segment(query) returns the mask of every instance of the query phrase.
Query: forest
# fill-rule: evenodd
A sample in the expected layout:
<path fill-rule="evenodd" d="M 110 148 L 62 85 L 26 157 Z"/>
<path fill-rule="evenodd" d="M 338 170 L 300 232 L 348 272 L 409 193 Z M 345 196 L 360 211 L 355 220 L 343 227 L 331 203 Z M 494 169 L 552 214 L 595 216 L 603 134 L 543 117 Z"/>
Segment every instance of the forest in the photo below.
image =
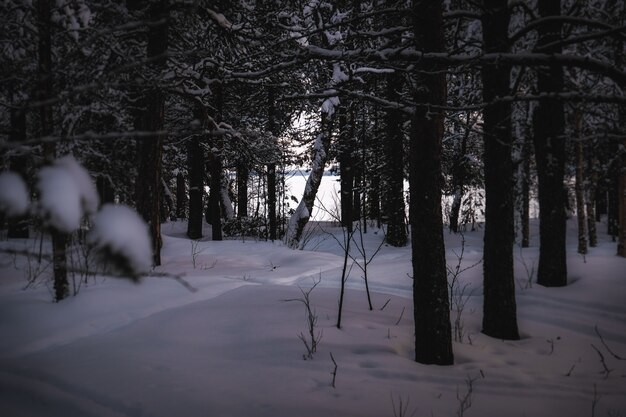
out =
<path fill-rule="evenodd" d="M 421 365 L 459 366 L 473 361 L 465 345 L 505 343 L 518 347 L 535 337 L 549 340 L 553 355 L 558 335 L 534 336 L 521 309 L 530 307 L 525 294 L 534 290 L 547 305 L 563 298 L 591 306 L 611 330 L 604 335 L 601 322 L 587 323 L 581 341 L 606 378 L 616 378 L 602 396 L 595 383 L 584 414 L 575 404 L 565 415 L 621 415 L 626 414 L 624 367 L 610 367 L 609 358 L 624 361 L 614 346 L 626 348 L 624 267 L 626 255 L 626 5 L 623 0 L 337 0 L 217 0 L 1 0 L 0 11 L 0 241 L 0 330 L 21 335 L 36 326 L 32 337 L 0 344 L 0 388 L 10 386 L 0 405 L 15 415 L 40 415 L 14 398 L 38 398 L 60 415 L 73 412 L 114 415 L 161 415 L 160 405 L 151 408 L 67 389 L 82 400 L 70 401 L 23 380 L 33 373 L 10 363 L 13 358 L 27 359 L 39 343 L 43 351 L 93 334 L 80 329 L 51 331 L 67 317 L 92 316 L 95 335 L 104 338 L 107 319 L 118 329 L 132 324 L 131 316 L 101 316 L 94 305 L 113 306 L 128 291 L 154 291 L 161 310 L 150 310 L 147 300 L 133 297 L 138 321 L 158 312 L 175 315 L 175 308 L 232 296 L 244 304 L 270 300 L 271 288 L 296 316 L 306 311 L 306 330 L 293 339 L 305 348 L 305 362 L 313 362 L 318 345 L 344 343 L 335 331 L 370 319 L 355 316 L 353 296 L 367 299 L 367 309 L 402 327 L 402 357 Z M 473 389 L 490 373 L 481 371 L 456 385 L 455 408 L 438 415 L 471 415 Z M 217 408 L 218 415 L 305 415 L 297 408 L 246 409 Z M 385 392 L 387 415 L 416 415 L 403 395 Z M 359 415 L 367 406 L 343 404 L 308 414 Z M 255 275 L 260 264 L 271 272 L 290 269 L 279 281 Z M 60 319 L 51 327 L 30 323 L 36 312 Z M 586 301 L 583 295 L 593 293 L 595 276 L 605 276 L 605 288 Z M 330 350 L 333 389 L 342 367 Z M 126 286 L 106 296 L 107 278 Z M 27 294 L 47 300 L 47 307 L 26 308 L 33 300 Z M 212 305 L 224 319 L 243 314 Z M 602 414 L 597 407 L 604 394 L 612 405 Z M 183 294 L 167 302 L 166 290 Z M 50 356 L 31 368 L 46 369 Z M 487 406 L 478 415 L 499 415 Z M 319 191 L 332 181 L 330 195 Z M 202 414 L 190 405 L 189 416 Z M 99 383 L 114 386 L 108 376 Z"/>

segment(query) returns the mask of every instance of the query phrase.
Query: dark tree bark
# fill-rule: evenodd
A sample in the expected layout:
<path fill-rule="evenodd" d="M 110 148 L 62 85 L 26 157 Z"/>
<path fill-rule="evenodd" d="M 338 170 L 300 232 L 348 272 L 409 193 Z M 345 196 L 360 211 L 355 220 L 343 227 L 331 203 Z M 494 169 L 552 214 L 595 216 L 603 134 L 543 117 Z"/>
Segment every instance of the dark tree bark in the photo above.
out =
<path fill-rule="evenodd" d="M 189 214 L 188 221 L 187 236 L 192 239 L 200 239 L 203 235 L 202 231 L 203 215 L 203 207 L 205 164 L 199 136 L 193 136 L 188 144 L 187 153 L 187 159 L 189 175 Z"/>
<path fill-rule="evenodd" d="M 620 202 L 618 173 L 613 170 L 613 174 L 608 183 L 608 202 L 607 225 L 607 231 L 615 243 L 619 234 L 620 224 L 619 225 L 620 207 Z"/>
<path fill-rule="evenodd" d="M 484 66 L 482 70 L 483 90 L 483 100 L 487 104 L 483 112 L 484 124 L 484 146 L 485 192 L 486 199 L 485 210 L 484 254 L 483 266 L 484 294 L 482 332 L 489 336 L 500 339 L 515 340 L 519 339 L 516 311 L 513 248 L 515 238 L 514 225 L 514 170 L 512 160 L 511 103 L 492 103 L 495 98 L 509 95 L 510 73 L 510 66 L 505 64 L 491 66 Z M 484 49 L 486 53 L 509 51 L 507 36 L 510 17 L 506 0 L 485 0 L 482 20 Z"/>
<path fill-rule="evenodd" d="M 392 246 L 401 247 L 407 244 L 407 234 L 405 220 L 405 209 L 403 184 L 404 178 L 404 160 L 403 133 L 402 129 L 403 119 L 402 114 L 399 109 L 387 108 L 385 115 L 386 135 L 383 148 L 384 156 L 384 167 L 382 171 L 383 193 L 383 210 L 387 225 L 386 241 Z M 402 76 L 396 73 L 386 75 L 386 96 L 388 100 L 395 102 L 400 101 L 400 93 L 403 83 Z"/>
<path fill-rule="evenodd" d="M 566 229 L 566 193 L 563 185 L 565 158 L 566 160 L 564 129 L 564 106 L 562 100 L 551 98 L 541 98 L 533 114 L 533 134 L 537 167 L 540 214 L 540 251 L 537 275 L 537 284 L 550 287 L 565 286 L 567 282 L 566 249 L 565 245 Z M 537 88 L 540 93 L 557 93 L 563 90 L 563 68 L 557 64 L 537 69 Z M 557 21 L 546 23 L 538 28 L 538 48 L 561 40 L 561 24 Z M 538 0 L 538 9 L 540 17 L 561 16 L 560 2 L 552 0 Z M 545 53 L 561 53 L 560 45 L 545 49 Z"/>
<path fill-rule="evenodd" d="M 589 150 L 587 161 L 589 169 L 589 184 L 587 190 L 585 202 L 586 206 L 587 220 L 587 229 L 589 245 L 591 247 L 597 247 L 597 233 L 596 220 L 595 205 L 598 182 L 598 165 L 599 163 L 595 155 L 589 155 L 594 153 L 593 149 Z"/>
<path fill-rule="evenodd" d="M 268 207 L 269 237 L 272 241 L 276 240 L 278 235 L 277 230 L 277 223 L 276 204 L 277 200 L 276 195 L 276 163 L 271 163 L 267 165 L 267 182 L 268 196 L 267 201 Z M 273 88 L 268 89 L 268 114 L 267 129 L 275 138 L 277 134 L 276 122 L 275 119 L 276 111 L 275 94 Z"/>
<path fill-rule="evenodd" d="M 24 109 L 11 109 L 10 114 L 10 124 L 9 141 L 14 142 L 22 142 L 26 140 L 26 114 Z M 29 238 L 29 216 L 25 215 L 18 218 L 11 219 L 8 226 L 7 235 L 8 238 Z M 9 164 L 10 169 L 19 174 L 26 182 L 28 175 L 28 168 L 29 160 L 27 155 L 22 154 L 10 157 Z"/>
<path fill-rule="evenodd" d="M 210 175 L 209 184 L 210 189 L 209 194 L 207 212 L 212 228 L 212 240 L 219 241 L 223 240 L 221 208 L 220 206 L 223 170 L 222 157 L 221 153 L 223 148 L 220 136 L 212 136 L 210 139 L 210 149 L 207 156 L 208 170 Z M 215 97 L 215 107 L 212 116 L 216 123 L 222 122 L 224 92 L 222 84 L 217 84 L 213 89 Z"/>
<path fill-rule="evenodd" d="M 160 252 L 162 244 L 160 227 L 161 223 L 161 200 L 163 196 L 161 171 L 164 135 L 156 132 L 162 131 L 164 125 L 165 99 L 164 92 L 155 86 L 143 91 L 141 102 L 143 107 L 139 113 L 136 126 L 155 135 L 138 140 L 139 169 L 139 177 L 137 183 L 137 209 L 149 226 L 153 252 L 153 263 L 156 267 L 161 264 Z M 147 57 L 152 60 L 148 67 L 148 71 L 153 77 L 157 77 L 166 64 L 166 56 L 168 41 L 169 13 L 168 1 L 163 0 L 148 4 L 146 19 L 153 23 L 148 26 Z"/>
<path fill-rule="evenodd" d="M 182 219 L 186 218 L 187 198 L 187 193 L 185 177 L 183 173 L 179 171 L 176 177 L 176 216 L 178 219 Z"/>
<path fill-rule="evenodd" d="M 240 162 L 237 167 L 237 218 L 248 217 L 248 189 L 249 169 L 245 162 Z"/>
<path fill-rule="evenodd" d="M 523 149 L 522 175 L 521 184 L 522 199 L 521 222 L 521 247 L 525 248 L 529 247 L 530 241 L 530 198 L 531 176 L 532 141 L 530 129 L 527 129 L 528 131 L 524 138 Z"/>
<path fill-rule="evenodd" d="M 314 206 L 315 198 L 321 182 L 328 156 L 330 146 L 333 117 L 322 111 L 321 116 L 320 133 L 318 133 L 313 146 L 312 164 L 310 173 L 305 186 L 305 190 L 302 198 L 298 206 L 295 211 L 291 216 L 288 223 L 285 238 L 285 242 L 289 247 L 294 249 L 299 247 L 301 237 L 305 227 L 309 220 Z"/>
<path fill-rule="evenodd" d="M 588 249 L 587 242 L 587 217 L 585 207 L 584 164 L 585 159 L 582 138 L 582 114 L 580 109 L 574 110 L 574 128 L 576 133 L 575 150 L 576 167 L 575 168 L 575 189 L 576 207 L 577 221 L 578 243 L 577 252 L 582 255 L 586 254 Z"/>
<path fill-rule="evenodd" d="M 413 271 L 413 286 L 415 337 L 415 358 L 417 362 L 428 364 L 453 365 L 452 341 L 449 310 L 447 276 L 441 205 L 441 144 L 443 133 L 443 111 L 427 108 L 418 104 L 427 103 L 435 105 L 445 105 L 447 89 L 445 75 L 436 66 L 417 62 L 413 72 L 416 88 L 414 99 L 418 105 L 412 119 L 410 159 L 410 207 Z M 426 52 L 443 52 L 445 47 L 443 33 L 442 0 L 414 1 L 412 7 L 415 48 Z"/>
<path fill-rule="evenodd" d="M 39 56 L 38 81 L 38 100 L 45 101 L 53 97 L 52 53 L 51 48 L 51 0 L 39 0 L 37 4 L 38 20 L 38 52 Z M 67 262 L 66 258 L 67 234 L 53 229 L 50 230 L 52 241 L 53 271 L 54 281 L 53 285 L 56 303 L 69 296 L 69 286 L 67 278 Z M 47 104 L 40 107 L 40 115 L 41 137 L 52 135 L 54 130 L 53 119 L 53 110 L 51 104 Z M 56 143 L 47 141 L 44 145 L 44 158 L 50 163 L 56 156 Z"/>
<path fill-rule="evenodd" d="M 347 120 L 347 108 L 343 107 L 340 109 L 339 122 L 339 132 L 340 137 L 338 146 L 339 150 L 340 176 L 341 217 L 341 225 L 346 228 L 349 233 L 353 228 L 353 192 L 354 186 L 353 142 L 352 129 Z"/>
<path fill-rule="evenodd" d="M 96 188 L 99 196 L 100 204 L 114 203 L 115 199 L 115 193 L 110 181 L 106 176 L 101 176 L 96 177 Z"/>
<path fill-rule="evenodd" d="M 454 233 L 458 233 L 459 227 L 459 218 L 462 200 L 463 198 L 467 174 L 467 143 L 471 130 L 469 126 L 465 128 L 465 132 L 462 138 L 460 153 L 456 155 L 453 165 L 452 174 L 452 180 L 454 192 L 453 200 L 450 211 L 449 222 L 450 231 Z M 470 120 L 470 115 L 468 111 L 467 120 Z"/>

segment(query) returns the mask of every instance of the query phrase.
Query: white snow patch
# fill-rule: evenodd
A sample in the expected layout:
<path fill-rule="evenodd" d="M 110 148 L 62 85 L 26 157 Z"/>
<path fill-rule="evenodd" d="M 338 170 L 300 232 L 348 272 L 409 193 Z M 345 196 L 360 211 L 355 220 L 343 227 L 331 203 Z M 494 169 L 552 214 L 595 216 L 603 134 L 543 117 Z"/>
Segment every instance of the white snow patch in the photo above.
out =
<path fill-rule="evenodd" d="M 151 243 L 147 226 L 141 217 L 132 209 L 123 205 L 106 204 L 92 219 L 93 228 L 89 234 L 88 241 L 99 251 L 107 253 L 124 262 L 123 267 L 124 271 L 136 276 L 149 272 L 152 264 L 152 254 Z"/>
<path fill-rule="evenodd" d="M 25 183 L 18 173 L 7 171 L 0 174 L 0 212 L 4 212 L 8 217 L 19 216 L 25 214 L 29 206 L 29 194 Z"/>
<path fill-rule="evenodd" d="M 63 167 L 53 165 L 41 169 L 38 175 L 38 180 L 37 187 L 39 194 L 38 211 L 46 225 L 62 232 L 71 233 L 79 227 L 83 212 L 81 206 L 81 192 L 70 172 Z"/>
<path fill-rule="evenodd" d="M 86 213 L 91 214 L 97 211 L 99 204 L 99 197 L 95 186 L 87 170 L 78 163 L 74 157 L 70 155 L 67 155 L 56 160 L 54 165 L 65 169 L 72 177 L 80 194 L 82 206 Z"/>

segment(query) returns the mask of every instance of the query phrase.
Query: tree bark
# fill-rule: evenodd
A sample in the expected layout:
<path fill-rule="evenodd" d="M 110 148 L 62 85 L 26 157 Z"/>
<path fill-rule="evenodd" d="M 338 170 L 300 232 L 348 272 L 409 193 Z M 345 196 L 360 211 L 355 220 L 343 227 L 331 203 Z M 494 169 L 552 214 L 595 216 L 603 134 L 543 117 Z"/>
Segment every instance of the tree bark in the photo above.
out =
<path fill-rule="evenodd" d="M 20 143 L 26 141 L 26 114 L 24 109 L 10 109 L 10 124 L 9 141 Z M 11 219 L 8 226 L 7 235 L 8 238 L 21 238 L 25 239 L 29 238 L 29 216 L 25 215 L 18 218 Z M 9 166 L 11 170 L 17 173 L 26 181 L 28 176 L 28 169 L 29 159 L 27 155 L 23 155 L 11 156 L 9 162 Z"/>
<path fill-rule="evenodd" d="M 327 113 L 322 112 L 320 127 L 321 131 L 316 138 L 313 147 L 312 164 L 310 173 L 305 186 L 305 190 L 297 208 L 290 218 L 287 227 L 285 238 L 285 242 L 290 248 L 297 249 L 300 245 L 300 240 L 305 227 L 309 220 L 312 212 L 316 196 L 324 171 L 331 139 L 330 134 L 331 130 L 332 116 L 328 116 Z"/>
<path fill-rule="evenodd" d="M 185 177 L 183 173 L 179 171 L 176 177 L 176 216 L 178 219 L 182 219 L 186 218 L 187 200 L 187 193 Z"/>
<path fill-rule="evenodd" d="M 553 98 L 541 98 L 533 114 L 533 135 L 537 165 L 540 214 L 540 251 L 537 275 L 537 284 L 550 287 L 565 286 L 567 282 L 566 249 L 565 245 L 566 229 L 566 193 L 563 185 L 565 160 L 564 115 L 564 106 L 561 100 Z M 547 67 L 537 69 L 537 85 L 539 93 L 559 93 L 563 87 L 563 68 L 556 63 Z M 537 46 L 541 47 L 561 39 L 561 24 L 556 21 L 546 23 L 538 28 L 538 37 Z M 538 9 L 540 17 L 560 16 L 560 2 L 552 0 L 538 0 Z M 561 46 L 552 46 L 544 52 L 548 53 L 561 53 Z"/>
<path fill-rule="evenodd" d="M 137 209 L 149 226 L 153 252 L 153 265 L 158 267 L 161 263 L 160 251 L 162 244 L 160 227 L 161 223 L 161 200 L 163 196 L 161 174 L 164 135 L 157 133 L 163 129 L 165 112 L 165 95 L 157 86 L 143 91 L 142 100 L 143 108 L 139 115 L 140 119 L 136 125 L 142 130 L 154 132 L 153 136 L 138 140 L 139 174 L 137 192 Z M 152 60 L 148 68 L 149 73 L 156 78 L 166 65 L 166 54 L 168 45 L 169 11 L 168 1 L 162 0 L 149 4 L 146 18 L 153 23 L 148 26 L 147 57 Z"/>
<path fill-rule="evenodd" d="M 425 364 L 452 365 L 453 360 L 451 329 L 441 203 L 441 160 L 444 111 L 418 106 L 412 118 L 410 161 L 410 206 L 413 274 L 413 287 L 415 338 L 415 361 Z M 415 48 L 428 52 L 443 52 L 445 47 L 443 31 L 442 0 L 414 1 L 412 7 Z M 413 71 L 416 88 L 414 99 L 416 103 L 429 103 L 435 105 L 445 105 L 447 89 L 445 75 L 434 65 L 417 62 Z"/>
<path fill-rule="evenodd" d="M 339 142 L 338 146 L 339 150 L 340 176 L 341 215 L 341 225 L 346 228 L 349 233 L 353 228 L 353 191 L 354 187 L 353 154 L 353 138 L 351 134 L 351 130 L 347 120 L 347 109 L 343 106 L 340 110 L 339 123 Z"/>
<path fill-rule="evenodd" d="M 51 37 L 51 0 L 39 0 L 37 5 L 38 17 L 38 52 L 39 56 L 38 81 L 38 100 L 45 101 L 51 99 L 53 95 L 53 87 Z M 58 302 L 66 298 L 69 294 L 69 284 L 67 278 L 67 257 L 66 253 L 67 241 L 67 234 L 51 228 L 53 267 L 55 301 Z M 53 110 L 51 104 L 47 104 L 40 107 L 41 138 L 52 135 L 54 130 L 53 117 Z M 53 161 L 56 156 L 56 142 L 45 142 L 44 147 L 44 157 L 47 162 Z"/>
<path fill-rule="evenodd" d="M 383 209 L 387 224 L 386 240 L 391 246 L 400 247 L 407 245 L 407 234 L 405 220 L 404 186 L 404 154 L 402 125 L 403 121 L 402 114 L 399 109 L 387 108 L 385 115 L 386 135 L 383 148 L 384 155 L 383 185 Z M 403 85 L 401 75 L 394 73 L 386 75 L 386 96 L 388 100 L 395 102 L 400 101 L 400 91 Z"/>
<path fill-rule="evenodd" d="M 276 195 L 276 163 L 271 163 L 267 165 L 267 182 L 268 196 L 267 201 L 268 207 L 269 237 L 272 241 L 276 240 L 278 235 L 277 230 L 277 223 L 276 204 L 277 200 Z M 276 110 L 275 96 L 273 88 L 268 89 L 268 114 L 267 129 L 275 138 L 278 132 L 277 131 L 275 118 Z"/>
<path fill-rule="evenodd" d="M 187 236 L 192 239 L 200 239 L 203 235 L 202 229 L 203 217 L 203 213 L 204 179 L 205 173 L 203 152 L 200 145 L 200 140 L 197 136 L 193 136 L 188 144 L 188 153 L 187 157 L 189 174 L 189 214 L 188 221 Z"/>
<path fill-rule="evenodd" d="M 588 158 L 589 174 L 589 184 L 587 188 L 587 193 L 585 201 L 586 203 L 587 225 L 588 239 L 590 247 L 597 247 L 597 232 L 596 221 L 595 204 L 598 185 L 598 161 L 594 154 Z M 593 149 L 591 149 L 589 153 L 594 153 Z"/>
<path fill-rule="evenodd" d="M 521 242 L 521 247 L 526 248 L 530 246 L 530 197 L 531 175 L 532 142 L 530 129 L 525 129 L 528 131 L 524 138 L 523 149 L 522 176 L 522 185 L 521 189 L 522 195 L 521 226 L 521 231 L 522 235 Z"/>
<path fill-rule="evenodd" d="M 584 180 L 584 154 L 581 131 L 582 125 L 582 115 L 580 109 L 574 110 L 574 127 L 576 132 L 575 153 L 576 160 L 575 179 L 575 187 L 576 205 L 577 221 L 578 243 L 577 252 L 583 255 L 587 253 L 587 231 L 586 229 L 587 219 L 585 211 Z"/>
<path fill-rule="evenodd" d="M 460 153 L 456 155 L 452 172 L 452 181 L 454 189 L 453 202 L 450 210 L 449 223 L 450 232 L 458 233 L 459 227 L 459 216 L 465 187 L 467 172 L 467 142 L 471 130 L 469 126 L 465 128 L 465 132 L 462 138 Z M 469 122 L 470 115 L 468 111 L 467 117 Z"/>
<path fill-rule="evenodd" d="M 245 162 L 242 161 L 238 164 L 237 169 L 237 218 L 248 217 L 248 189 L 249 169 Z"/>
<path fill-rule="evenodd" d="M 484 296 L 482 330 L 484 334 L 499 339 L 518 340 L 519 336 L 516 313 L 513 249 L 515 237 L 514 226 L 514 170 L 512 160 L 511 103 L 491 103 L 495 98 L 509 95 L 510 75 L 510 66 L 505 64 L 490 66 L 484 66 L 482 70 L 483 90 L 483 100 L 487 104 L 483 112 L 484 124 L 484 146 L 485 192 L 486 199 L 485 210 L 484 254 L 483 262 Z M 507 36 L 510 17 L 506 0 L 484 0 L 485 8 L 482 19 L 484 49 L 486 53 L 509 51 Z"/>

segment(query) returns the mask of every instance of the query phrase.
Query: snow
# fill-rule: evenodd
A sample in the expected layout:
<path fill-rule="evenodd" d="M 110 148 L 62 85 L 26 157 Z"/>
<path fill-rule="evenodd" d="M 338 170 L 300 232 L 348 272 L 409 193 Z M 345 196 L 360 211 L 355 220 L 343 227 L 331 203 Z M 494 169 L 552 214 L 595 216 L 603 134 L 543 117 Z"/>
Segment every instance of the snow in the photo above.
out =
<path fill-rule="evenodd" d="M 88 236 L 88 241 L 96 250 L 116 257 L 122 265 L 122 272 L 127 272 L 134 278 L 151 270 L 152 256 L 151 242 L 147 225 L 135 211 L 128 207 L 123 205 L 105 204 L 92 220 L 93 227 Z"/>
<path fill-rule="evenodd" d="M 61 166 L 57 166 L 53 165 L 42 168 L 38 174 L 38 179 L 37 188 L 39 192 L 38 205 L 38 211 L 47 226 L 51 227 L 61 232 L 70 233 L 78 228 L 83 215 L 81 191 L 78 186 L 70 171 Z"/>
<path fill-rule="evenodd" d="M 98 209 L 99 199 L 96 188 L 88 172 L 69 154 L 54 161 L 53 165 L 42 168 L 38 174 L 37 190 L 39 191 L 38 210 L 46 225 L 54 228 L 61 232 L 70 233 L 79 228 L 83 215 L 93 213 Z"/>
<path fill-rule="evenodd" d="M 280 243 L 250 240 L 198 241 L 196 267 L 191 264 L 192 242 L 185 237 L 186 222 L 164 223 L 161 274 L 179 274 L 198 291 L 190 292 L 176 281 L 162 276 L 144 279 L 140 285 L 103 276 L 90 279 L 77 296 L 55 304 L 45 284 L 23 291 L 30 258 L 0 255 L 0 335 L 0 383 L 0 415 L 5 416 L 251 416 L 393 416 L 400 401 L 408 405 L 407 416 L 457 416 L 460 400 L 468 393 L 467 380 L 472 379 L 472 406 L 464 412 L 465 417 L 480 416 L 587 417 L 595 400 L 595 416 L 614 416 L 626 414 L 626 363 L 610 355 L 609 349 L 621 357 L 626 357 L 626 260 L 615 256 L 615 245 L 606 234 L 599 235 L 599 245 L 584 258 L 576 254 L 575 218 L 569 220 L 568 240 L 570 283 L 565 288 L 544 288 L 527 282 L 537 265 L 538 224 L 532 223 L 531 248 L 515 248 L 518 314 L 522 340 L 514 341 L 495 340 L 480 333 L 482 314 L 481 265 L 465 270 L 459 279 L 471 289 L 463 314 L 464 343 L 454 342 L 455 366 L 445 367 L 420 365 L 413 361 L 411 249 L 384 246 L 367 268 L 375 310 L 368 311 L 361 270 L 355 266 L 349 277 L 341 331 L 335 327 L 342 261 L 342 230 L 330 222 L 309 222 L 310 236 L 303 251 L 292 251 Z M 302 360 L 306 349 L 297 336 L 308 331 L 303 303 L 292 301 L 321 277 L 321 283 L 310 295 L 322 336 L 313 360 Z M 482 260 L 482 231 L 465 232 L 464 267 Z M 461 236 L 445 233 L 448 265 L 455 266 L 461 246 Z M 370 256 L 383 240 L 383 232 L 370 225 L 364 237 L 366 251 Z M 34 240 L 0 241 L 0 247 L 32 247 Z M 331 352 L 337 363 L 335 387 L 331 387 L 333 368 Z M 595 347 L 603 354 L 609 373 L 605 373 Z M 211 237 L 209 224 L 203 234 Z M 355 246 L 355 259 L 361 259 Z"/>
<path fill-rule="evenodd" d="M 0 173 L 0 213 L 4 213 L 10 217 L 19 216 L 23 215 L 27 212 L 30 202 L 29 194 L 25 183 L 19 174 L 7 171 Z"/>
<path fill-rule="evenodd" d="M 335 96 L 328 98 L 324 100 L 321 107 L 321 111 L 328 114 L 328 117 L 332 117 L 335 112 L 335 108 L 339 106 L 340 102 L 339 98 Z"/>
<path fill-rule="evenodd" d="M 70 173 L 80 194 L 82 205 L 84 210 L 88 215 L 96 212 L 99 206 L 99 195 L 88 171 L 78 163 L 74 157 L 70 155 L 67 155 L 59 158 L 55 161 L 55 166 L 62 167 Z"/>

